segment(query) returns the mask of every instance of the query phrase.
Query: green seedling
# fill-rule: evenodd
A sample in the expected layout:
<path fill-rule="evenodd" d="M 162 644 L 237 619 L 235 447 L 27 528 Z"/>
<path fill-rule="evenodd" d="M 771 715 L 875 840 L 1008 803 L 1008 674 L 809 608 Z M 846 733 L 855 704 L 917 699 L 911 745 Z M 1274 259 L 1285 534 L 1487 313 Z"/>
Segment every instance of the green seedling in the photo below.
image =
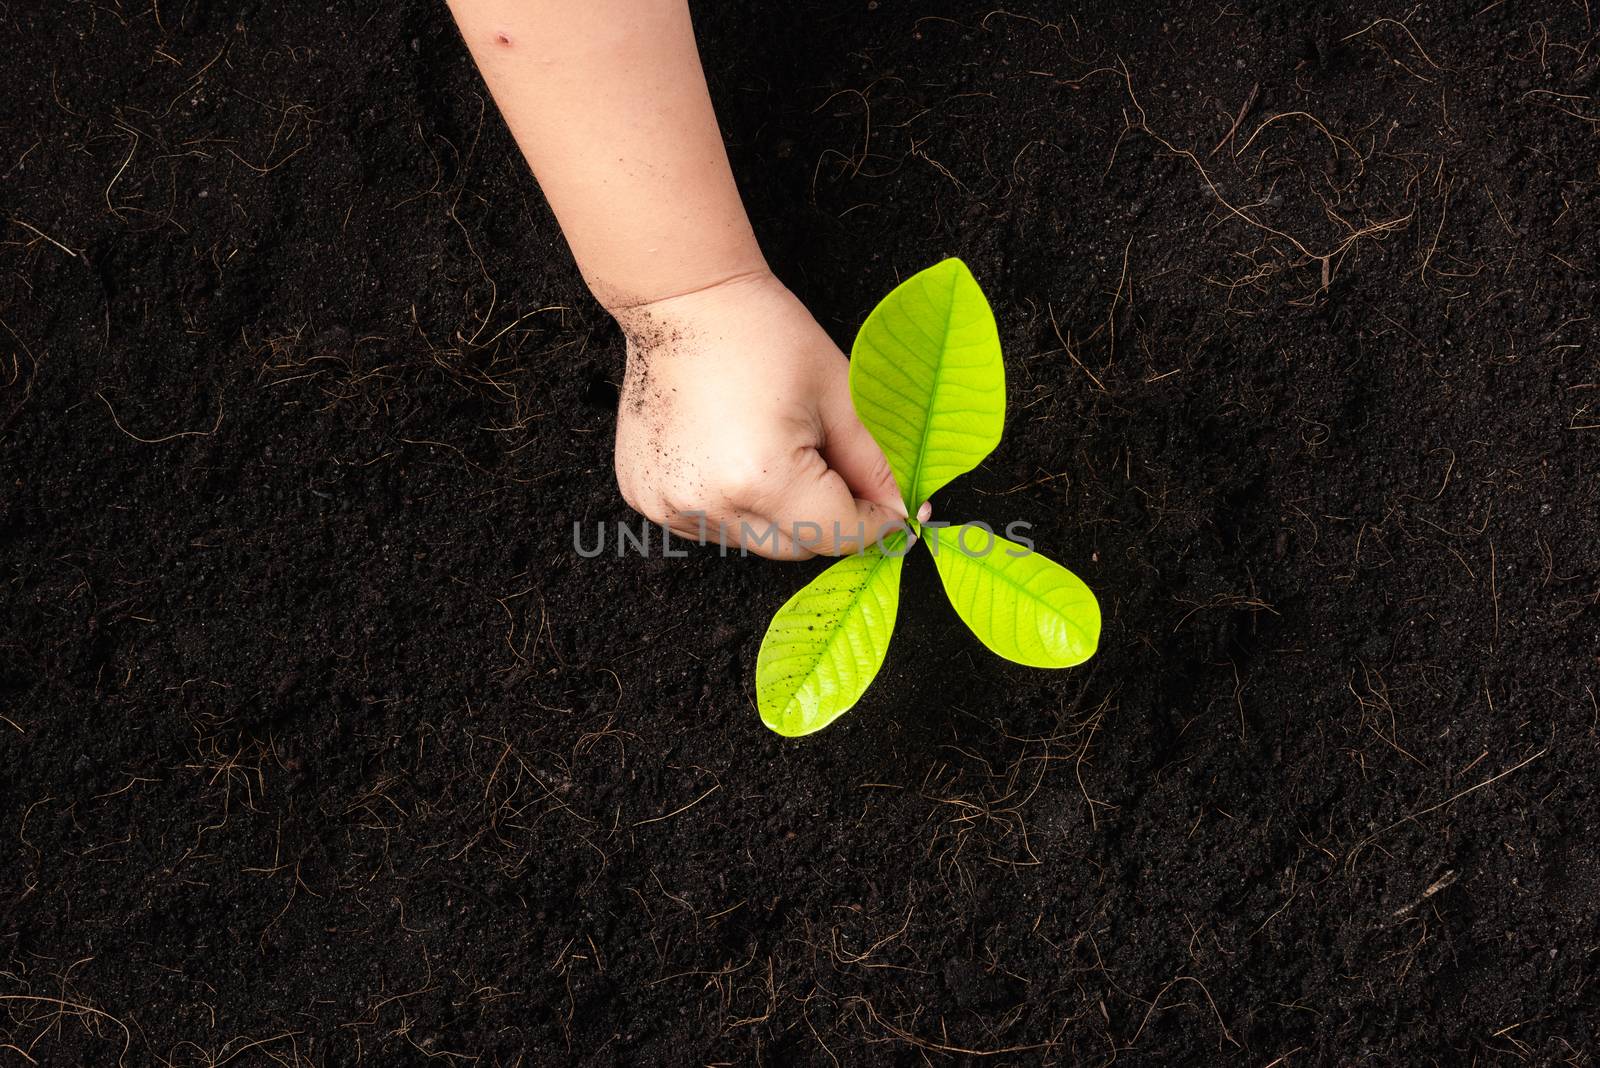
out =
<path fill-rule="evenodd" d="M 1061 668 L 1082 663 L 1097 650 L 1101 621 L 1098 603 L 1089 588 L 1069 570 L 983 527 L 969 524 L 922 528 L 909 519 L 907 528 L 840 559 L 792 597 L 774 616 L 759 651 L 756 682 L 759 711 L 768 727 L 785 736 L 805 735 L 825 727 L 856 704 L 881 667 L 896 620 L 901 572 L 909 538 L 926 533 L 946 593 L 960 617 L 984 645 L 1004 658 L 1032 667 Z M 1000 442 L 1005 414 L 1004 366 L 993 312 L 968 268 L 958 259 L 948 259 L 905 280 L 875 308 L 859 331 L 851 352 L 850 385 L 854 408 L 888 458 L 909 514 L 951 480 L 977 466 Z"/>

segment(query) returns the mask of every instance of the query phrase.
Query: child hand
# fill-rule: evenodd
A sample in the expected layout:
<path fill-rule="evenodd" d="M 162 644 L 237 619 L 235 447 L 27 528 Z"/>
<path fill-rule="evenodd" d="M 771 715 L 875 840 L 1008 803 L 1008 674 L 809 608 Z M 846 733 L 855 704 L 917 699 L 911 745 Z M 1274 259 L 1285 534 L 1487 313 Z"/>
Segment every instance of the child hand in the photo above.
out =
<path fill-rule="evenodd" d="M 848 361 L 795 296 L 769 272 L 738 277 L 701 291 L 615 311 L 628 340 L 627 368 L 618 411 L 615 468 L 622 495 L 640 513 L 686 538 L 743 547 L 764 556 L 786 559 L 855 553 L 904 521 L 906 515 L 893 474 L 880 448 L 854 412 L 848 385 Z"/>

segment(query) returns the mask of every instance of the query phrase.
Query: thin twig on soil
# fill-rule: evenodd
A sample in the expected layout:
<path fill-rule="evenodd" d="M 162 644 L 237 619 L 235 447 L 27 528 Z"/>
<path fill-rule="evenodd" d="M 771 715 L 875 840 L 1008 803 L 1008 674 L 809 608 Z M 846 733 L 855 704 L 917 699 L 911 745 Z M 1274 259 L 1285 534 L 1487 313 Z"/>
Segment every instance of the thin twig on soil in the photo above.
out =
<path fill-rule="evenodd" d="M 95 394 L 107 408 L 117 428 L 134 440 L 148 444 L 157 444 L 180 438 L 191 437 L 207 437 L 216 433 L 223 420 L 223 405 L 219 395 L 217 416 L 213 427 L 207 431 L 181 431 L 155 438 L 145 438 L 131 432 L 122 424 L 110 402 L 98 390 Z"/>
<path fill-rule="evenodd" d="M 1346 858 L 1347 865 L 1352 864 L 1359 851 L 1384 834 L 1404 824 L 1439 810 L 1466 796 L 1491 785 L 1534 762 L 1548 753 L 1549 745 L 1518 763 L 1475 785 L 1450 796 L 1442 801 L 1426 807 L 1399 819 L 1364 838 L 1353 847 Z"/>
<path fill-rule="evenodd" d="M 1234 136 L 1256 100 L 1259 90 L 1259 83 L 1254 83 L 1251 88 L 1231 125 L 1228 130 L 1211 151 L 1207 158 L 1213 158 Z"/>
<path fill-rule="evenodd" d="M 66 1015 L 69 1011 L 81 1015 L 90 1015 L 107 1020 L 117 1025 L 124 1032 L 124 1045 L 117 1062 L 119 1068 L 125 1064 L 125 1058 L 131 1046 L 131 1031 L 122 1021 L 99 1009 L 92 1006 L 71 1002 L 58 998 L 29 995 L 0 995 L 0 1002 L 24 1002 L 57 1006 L 58 1015 Z"/>

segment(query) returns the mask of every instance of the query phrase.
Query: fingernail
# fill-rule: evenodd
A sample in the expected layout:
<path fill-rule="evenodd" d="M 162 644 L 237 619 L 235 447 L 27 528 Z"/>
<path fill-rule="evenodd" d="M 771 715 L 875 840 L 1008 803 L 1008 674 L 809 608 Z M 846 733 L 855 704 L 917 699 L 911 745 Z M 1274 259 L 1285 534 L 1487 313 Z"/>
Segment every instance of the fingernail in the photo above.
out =
<path fill-rule="evenodd" d="M 917 513 L 917 518 L 919 523 L 925 523 L 931 518 L 932 512 L 931 500 L 922 504 Z"/>

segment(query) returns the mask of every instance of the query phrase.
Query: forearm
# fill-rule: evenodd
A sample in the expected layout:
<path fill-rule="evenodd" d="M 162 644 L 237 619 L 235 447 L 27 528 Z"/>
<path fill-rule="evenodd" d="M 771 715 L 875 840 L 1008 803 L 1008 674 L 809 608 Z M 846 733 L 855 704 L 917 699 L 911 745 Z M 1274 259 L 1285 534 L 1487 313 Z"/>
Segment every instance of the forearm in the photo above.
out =
<path fill-rule="evenodd" d="M 766 269 L 731 174 L 705 82 L 685 0 L 450 0 L 451 9 L 498 105 L 554 211 L 589 286 L 601 303 L 614 310 L 689 292 Z"/>

